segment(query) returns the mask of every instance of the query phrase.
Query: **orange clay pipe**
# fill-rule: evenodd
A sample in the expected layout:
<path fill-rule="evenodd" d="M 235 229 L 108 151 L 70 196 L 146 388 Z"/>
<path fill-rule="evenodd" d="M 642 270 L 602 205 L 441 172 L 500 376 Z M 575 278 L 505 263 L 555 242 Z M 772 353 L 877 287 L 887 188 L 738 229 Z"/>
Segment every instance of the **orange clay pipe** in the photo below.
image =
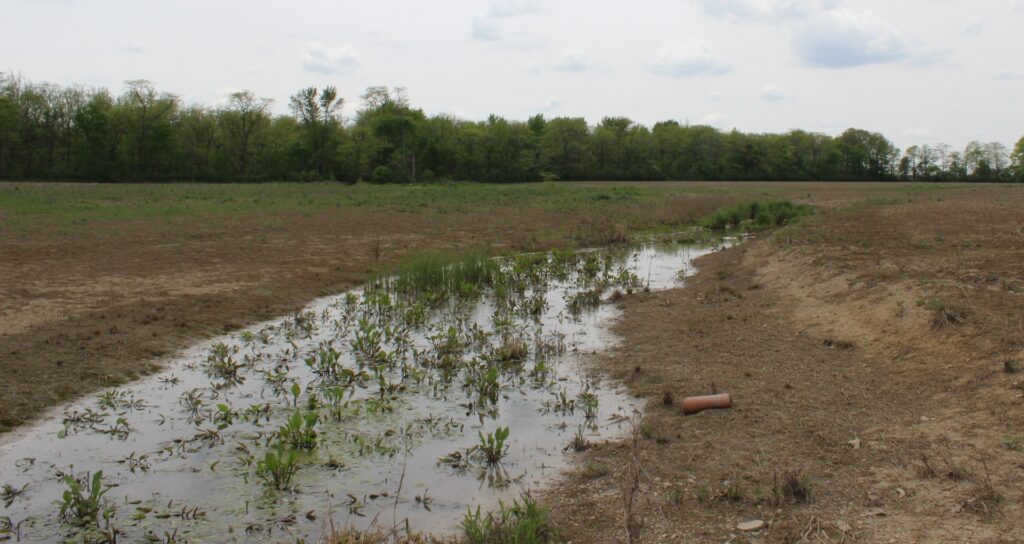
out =
<path fill-rule="evenodd" d="M 690 397 L 684 398 L 681 405 L 684 415 L 691 415 L 709 409 L 727 409 L 733 406 L 732 398 L 730 394 L 718 394 L 716 395 Z"/>

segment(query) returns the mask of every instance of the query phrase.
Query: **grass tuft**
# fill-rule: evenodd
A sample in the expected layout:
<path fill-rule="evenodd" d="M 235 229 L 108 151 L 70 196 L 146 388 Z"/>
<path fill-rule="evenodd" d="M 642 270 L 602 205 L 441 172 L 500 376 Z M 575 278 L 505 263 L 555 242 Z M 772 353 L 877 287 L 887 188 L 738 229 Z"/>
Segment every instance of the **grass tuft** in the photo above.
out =
<path fill-rule="evenodd" d="M 811 206 L 798 204 L 783 200 L 771 201 L 754 200 L 750 202 L 738 204 L 722 208 L 703 218 L 700 222 L 702 226 L 716 230 L 721 230 L 731 228 L 741 228 L 749 230 L 762 230 L 787 224 L 801 217 L 813 214 L 814 210 Z"/>
<path fill-rule="evenodd" d="M 464 539 L 467 544 L 544 544 L 558 541 L 558 534 L 550 520 L 548 511 L 526 493 L 510 505 L 500 502 L 498 510 L 482 514 L 479 508 L 467 512 L 461 524 Z"/>

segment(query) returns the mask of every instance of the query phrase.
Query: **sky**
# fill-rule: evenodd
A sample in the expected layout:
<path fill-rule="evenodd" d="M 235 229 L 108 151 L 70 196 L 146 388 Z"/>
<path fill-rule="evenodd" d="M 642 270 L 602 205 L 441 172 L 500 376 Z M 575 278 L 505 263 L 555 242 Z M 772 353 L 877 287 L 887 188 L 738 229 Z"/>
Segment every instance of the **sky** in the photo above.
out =
<path fill-rule="evenodd" d="M 103 86 L 119 93 L 127 79 L 147 79 L 188 103 L 223 104 L 227 94 L 244 88 L 275 101 L 275 112 L 286 113 L 289 95 L 306 86 L 335 85 L 346 99 L 346 115 L 355 116 L 362 92 L 371 85 L 404 86 L 413 104 L 430 114 L 445 113 L 476 120 L 492 113 L 520 121 L 538 112 L 550 116 L 584 116 L 592 125 L 605 116 L 625 116 L 647 125 L 668 119 L 748 132 L 782 132 L 796 128 L 837 135 L 849 126 L 882 132 L 900 147 L 944 142 L 959 148 L 971 140 L 1016 142 L 1024 133 L 1024 0 L 614 0 L 384 0 L 356 2 L 341 0 L 0 0 L 0 71 L 15 72 L 32 81 Z"/>

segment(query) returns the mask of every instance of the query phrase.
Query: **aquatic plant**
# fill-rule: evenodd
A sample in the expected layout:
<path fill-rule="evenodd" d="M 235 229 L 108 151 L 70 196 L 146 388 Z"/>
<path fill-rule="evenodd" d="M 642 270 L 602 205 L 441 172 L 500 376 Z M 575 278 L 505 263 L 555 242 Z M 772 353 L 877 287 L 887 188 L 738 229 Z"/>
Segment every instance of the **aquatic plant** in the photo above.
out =
<path fill-rule="evenodd" d="M 498 370 L 494 367 L 487 368 L 486 370 L 480 367 L 474 366 L 467 376 L 466 387 L 472 391 L 479 402 L 483 403 L 496 404 L 499 398 L 501 387 Z"/>
<path fill-rule="evenodd" d="M 322 380 L 336 380 L 343 367 L 340 357 L 341 355 L 333 346 L 328 344 L 315 351 L 311 356 L 305 359 L 305 363 L 311 370 L 315 374 Z"/>
<path fill-rule="evenodd" d="M 0 489 L 0 501 L 3 501 L 5 508 L 9 508 L 14 501 L 25 494 L 29 484 L 25 484 L 20 487 L 15 487 L 9 484 L 4 484 Z"/>
<path fill-rule="evenodd" d="M 295 451 L 279 443 L 274 450 L 269 450 L 265 453 L 264 458 L 257 463 L 257 474 L 269 485 L 279 490 L 284 490 L 289 488 L 292 479 L 298 469 L 297 455 Z"/>
<path fill-rule="evenodd" d="M 234 346 L 229 347 L 221 341 L 211 347 L 210 351 L 207 357 L 205 368 L 209 376 L 223 380 L 228 383 L 235 383 L 243 381 L 240 375 L 241 370 L 246 365 L 233 359 L 233 354 L 236 353 L 238 348 Z"/>
<path fill-rule="evenodd" d="M 591 420 L 595 419 L 597 415 L 599 406 L 599 399 L 597 395 L 593 393 L 589 385 L 577 396 L 578 406 L 582 407 L 586 419 Z"/>
<path fill-rule="evenodd" d="M 96 525 L 101 514 L 108 520 L 114 511 L 113 506 L 104 504 L 103 497 L 113 486 L 103 483 L 103 471 L 97 471 L 90 476 L 87 471 L 81 481 L 70 474 L 65 474 L 62 479 L 66 486 L 62 499 L 59 514 L 60 520 L 76 525 Z"/>
<path fill-rule="evenodd" d="M 303 413 L 302 409 L 296 409 L 284 425 L 279 429 L 277 434 L 280 440 L 295 449 L 311 449 L 317 446 L 317 433 L 314 428 L 318 421 L 318 414 L 315 412 L 309 412 Z"/>
<path fill-rule="evenodd" d="M 479 440 L 478 450 L 487 463 L 491 465 L 497 464 L 501 461 L 508 449 L 506 442 L 510 434 L 510 427 L 499 427 L 493 432 L 489 432 L 485 435 L 482 431 L 478 432 Z"/>
<path fill-rule="evenodd" d="M 574 292 L 567 295 L 567 308 L 573 315 L 577 315 L 585 311 L 599 306 L 601 302 L 602 288 L 593 288 Z"/>

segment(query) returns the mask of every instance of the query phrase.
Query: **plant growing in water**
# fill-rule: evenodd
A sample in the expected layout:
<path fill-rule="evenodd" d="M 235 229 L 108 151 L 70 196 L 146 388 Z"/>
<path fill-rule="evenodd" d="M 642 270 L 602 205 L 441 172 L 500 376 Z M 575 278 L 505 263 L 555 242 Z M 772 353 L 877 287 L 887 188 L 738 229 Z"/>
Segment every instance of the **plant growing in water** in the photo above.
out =
<path fill-rule="evenodd" d="M 91 478 L 87 472 L 81 481 L 68 474 L 64 475 L 62 479 L 67 487 L 63 493 L 59 516 L 62 521 L 82 526 L 97 524 L 101 512 L 105 520 L 113 515 L 113 506 L 104 506 L 103 497 L 113 486 L 103 483 L 103 471 L 96 471 Z"/>
<path fill-rule="evenodd" d="M 480 443 L 477 448 L 480 453 L 489 465 L 495 465 L 499 463 L 504 456 L 508 449 L 506 442 L 510 434 L 510 427 L 498 427 L 495 431 L 485 434 L 478 432 Z"/>
<path fill-rule="evenodd" d="M 315 412 L 309 412 L 303 413 L 302 409 L 297 409 L 290 417 L 284 426 L 279 429 L 278 436 L 281 440 L 296 449 L 312 449 L 316 447 L 317 439 L 317 434 L 314 428 L 318 421 L 318 414 Z"/>
<path fill-rule="evenodd" d="M 257 473 L 268 485 L 280 490 L 288 489 L 292 479 L 298 468 L 296 452 L 279 443 L 273 451 L 267 451 L 263 459 L 257 463 Z"/>
<path fill-rule="evenodd" d="M 595 419 L 598 413 L 599 403 L 599 399 L 597 395 L 591 391 L 589 385 L 585 390 L 578 395 L 579 404 L 582 408 L 586 419 L 591 420 Z"/>

